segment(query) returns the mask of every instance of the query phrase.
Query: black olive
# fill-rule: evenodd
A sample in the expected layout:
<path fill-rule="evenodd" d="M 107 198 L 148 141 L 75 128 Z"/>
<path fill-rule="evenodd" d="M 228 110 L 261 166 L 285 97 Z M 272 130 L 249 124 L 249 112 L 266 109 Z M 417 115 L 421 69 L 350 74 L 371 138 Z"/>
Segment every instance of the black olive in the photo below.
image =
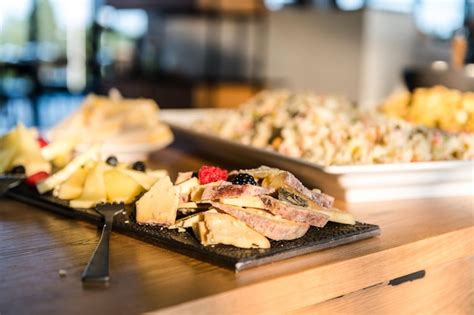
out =
<path fill-rule="evenodd" d="M 144 172 L 145 172 L 146 168 L 146 166 L 144 162 L 142 161 L 138 161 L 134 163 L 133 162 L 132 169 L 139 171 Z"/>
<path fill-rule="evenodd" d="M 116 156 L 110 156 L 106 159 L 106 163 L 109 165 L 113 166 L 117 166 L 118 162 L 118 160 Z"/>
<path fill-rule="evenodd" d="M 23 165 L 19 165 L 14 167 L 13 168 L 11 171 L 12 174 L 25 174 L 26 172 L 25 167 Z"/>

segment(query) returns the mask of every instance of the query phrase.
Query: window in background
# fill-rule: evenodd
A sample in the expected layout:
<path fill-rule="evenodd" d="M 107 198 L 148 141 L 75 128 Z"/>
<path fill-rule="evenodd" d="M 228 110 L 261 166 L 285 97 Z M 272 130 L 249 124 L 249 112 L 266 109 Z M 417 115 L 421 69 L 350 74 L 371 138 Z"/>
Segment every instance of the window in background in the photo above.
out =
<path fill-rule="evenodd" d="M 31 10 L 31 0 L 17 0 L 15 1 L 0 1 L 0 61 L 14 61 L 23 58 L 27 52 L 24 49 L 28 39 L 28 20 Z"/>
<path fill-rule="evenodd" d="M 83 92 L 87 84 L 87 44 L 86 35 L 91 26 L 94 0 L 18 0 L 6 1 L 0 0 L 0 132 L 11 129 L 19 120 L 29 126 L 34 125 L 44 128 L 52 125 L 78 106 L 82 99 L 82 95 L 73 96 L 68 92 Z"/>
<path fill-rule="evenodd" d="M 140 53 L 137 43 L 147 31 L 148 25 L 148 15 L 143 9 L 116 9 L 110 6 L 103 6 L 100 10 L 98 16 L 98 22 L 103 29 L 100 38 L 99 62 L 102 67 L 102 74 L 106 76 L 109 75 L 119 75 L 128 73 L 133 67 L 136 59 Z"/>
<path fill-rule="evenodd" d="M 265 7 L 269 10 L 272 11 L 276 11 L 282 9 L 284 6 L 293 4 L 297 1 L 295 0 L 264 0 Z"/>
<path fill-rule="evenodd" d="M 414 16 L 417 27 L 424 33 L 444 39 L 448 39 L 452 36 L 454 32 L 462 27 L 464 23 L 465 13 L 465 0 L 439 0 L 435 1 L 431 0 L 418 0 L 414 6 Z"/>
<path fill-rule="evenodd" d="M 336 0 L 336 4 L 337 6 L 340 10 L 349 11 L 359 10 L 363 8 L 365 4 L 365 0 Z"/>
<path fill-rule="evenodd" d="M 361 9 L 365 7 L 372 9 L 389 11 L 402 13 L 413 14 L 414 19 L 417 26 L 420 31 L 428 35 L 445 40 L 451 38 L 456 30 L 458 30 L 463 26 L 466 12 L 466 4 L 470 1 L 460 0 L 336 0 L 335 3 L 340 10 L 349 11 Z"/>

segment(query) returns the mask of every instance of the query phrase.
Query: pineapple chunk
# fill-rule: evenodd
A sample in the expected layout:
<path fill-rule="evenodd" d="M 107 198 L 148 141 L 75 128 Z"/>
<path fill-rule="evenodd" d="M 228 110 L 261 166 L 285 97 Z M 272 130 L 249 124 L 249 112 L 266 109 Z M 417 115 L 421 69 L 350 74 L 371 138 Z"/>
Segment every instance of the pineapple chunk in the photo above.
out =
<path fill-rule="evenodd" d="M 104 177 L 107 199 L 108 202 L 123 202 L 127 204 L 131 203 L 138 195 L 144 191 L 143 187 L 140 185 L 133 179 L 120 170 L 118 169 L 112 169 L 105 172 Z"/>
<path fill-rule="evenodd" d="M 97 162 L 95 166 L 91 170 L 87 176 L 85 180 L 83 190 L 80 197 L 76 199 L 70 201 L 70 206 L 74 208 L 88 208 L 93 206 L 98 203 L 107 201 L 107 197 L 104 179 L 104 173 L 107 168 L 104 162 Z"/>
<path fill-rule="evenodd" d="M 175 223 L 179 200 L 179 188 L 175 187 L 168 176 L 161 178 L 136 202 L 136 219 L 138 223 L 145 224 L 150 224 L 171 225 Z"/>
<path fill-rule="evenodd" d="M 198 222 L 193 224 L 193 230 L 195 234 L 205 246 L 209 245 L 222 244 L 231 245 L 242 248 L 270 248 L 270 242 L 266 237 L 247 226 L 245 223 L 236 219 L 229 215 L 220 213 L 203 213 L 204 220 Z"/>
<path fill-rule="evenodd" d="M 68 200 L 74 199 L 79 197 L 82 193 L 84 184 L 89 170 L 85 165 L 81 167 L 74 173 L 63 183 L 59 186 L 56 195 L 59 199 Z"/>

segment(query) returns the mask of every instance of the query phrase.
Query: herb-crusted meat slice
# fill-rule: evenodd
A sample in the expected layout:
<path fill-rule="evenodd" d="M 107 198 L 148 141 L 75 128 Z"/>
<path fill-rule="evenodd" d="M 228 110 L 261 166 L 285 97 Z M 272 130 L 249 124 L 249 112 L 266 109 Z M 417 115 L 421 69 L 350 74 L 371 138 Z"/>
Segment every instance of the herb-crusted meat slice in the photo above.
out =
<path fill-rule="evenodd" d="M 298 206 L 285 202 L 276 199 L 270 196 L 259 196 L 265 206 L 266 210 L 285 219 L 301 223 L 305 223 L 313 226 L 320 227 L 324 227 L 328 221 L 329 215 L 316 211 L 310 208 Z"/>
<path fill-rule="evenodd" d="M 211 202 L 212 206 L 230 215 L 243 222 L 256 231 L 273 240 L 293 240 L 301 237 L 306 233 L 309 228 L 309 225 L 286 220 L 273 215 L 264 210 L 227 205 L 215 202 Z"/>
<path fill-rule="evenodd" d="M 334 200 L 332 196 L 306 188 L 292 173 L 278 169 L 262 166 L 255 169 L 243 170 L 239 171 L 247 173 L 258 179 L 263 179 L 262 184 L 263 187 L 270 187 L 276 189 L 283 188 L 305 199 L 313 206 L 318 206 L 326 208 L 332 208 Z"/>
<path fill-rule="evenodd" d="M 202 196 L 202 200 L 217 200 L 223 198 L 234 198 L 251 196 L 255 196 L 272 194 L 276 190 L 272 188 L 266 188 L 258 186 L 252 185 L 220 185 L 218 186 L 211 186 L 207 187 L 203 192 Z"/>

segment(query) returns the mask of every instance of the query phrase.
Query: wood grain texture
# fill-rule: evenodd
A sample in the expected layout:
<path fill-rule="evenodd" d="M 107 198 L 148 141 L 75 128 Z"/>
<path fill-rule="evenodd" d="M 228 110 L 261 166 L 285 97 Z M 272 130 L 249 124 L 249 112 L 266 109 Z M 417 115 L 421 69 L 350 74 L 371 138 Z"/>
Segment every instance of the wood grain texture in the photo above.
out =
<path fill-rule="evenodd" d="M 0 314 L 39 313 L 81 314 L 86 313 L 110 313 L 123 314 L 157 311 L 182 314 L 239 313 L 242 309 L 252 313 L 267 313 L 276 310 L 280 312 L 299 310 L 422 269 L 428 270 L 455 260 L 474 255 L 473 197 L 348 205 L 339 202 L 340 207 L 349 208 L 359 220 L 380 225 L 383 234 L 379 237 L 245 271 L 239 274 L 114 233 L 111 238 L 111 283 L 108 289 L 84 289 L 80 281 L 80 275 L 98 240 L 97 229 L 92 225 L 68 219 L 10 200 L 0 200 Z M 169 168 L 173 176 L 179 170 L 197 169 L 201 164 L 215 162 L 196 158 L 176 146 L 157 153 L 154 157 L 155 165 Z M 59 269 L 67 270 L 67 276 L 62 278 L 58 274 Z"/>
<path fill-rule="evenodd" d="M 474 257 L 461 259 L 426 270 L 426 274 L 424 278 L 394 286 L 383 283 L 342 296 L 295 312 L 295 314 L 347 314 L 421 314 L 425 313 L 434 314 L 474 314 Z"/>

